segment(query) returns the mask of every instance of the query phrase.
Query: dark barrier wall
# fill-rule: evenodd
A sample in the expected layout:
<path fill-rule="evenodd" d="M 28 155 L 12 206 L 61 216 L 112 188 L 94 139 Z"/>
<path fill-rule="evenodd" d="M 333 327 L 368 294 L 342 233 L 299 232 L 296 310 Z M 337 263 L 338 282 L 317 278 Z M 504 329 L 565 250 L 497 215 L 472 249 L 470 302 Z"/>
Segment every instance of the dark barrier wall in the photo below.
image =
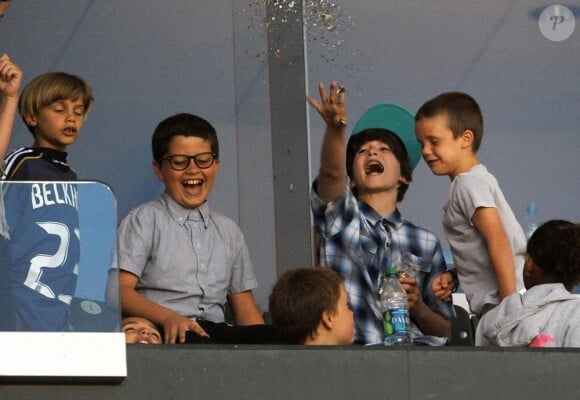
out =
<path fill-rule="evenodd" d="M 213 399 L 277 399 L 365 399 L 369 400 L 386 399 L 578 399 L 580 395 L 578 376 L 580 369 L 580 354 L 578 350 L 549 349 L 417 348 L 402 350 L 379 347 L 372 348 L 302 347 L 285 348 L 265 346 L 147 346 L 136 345 L 128 347 L 128 376 L 122 383 L 94 385 L 62 383 L 45 384 L 5 383 L 0 386 L 0 399 L 39 399 L 48 400 L 107 399 L 111 400 L 146 399 Z"/>

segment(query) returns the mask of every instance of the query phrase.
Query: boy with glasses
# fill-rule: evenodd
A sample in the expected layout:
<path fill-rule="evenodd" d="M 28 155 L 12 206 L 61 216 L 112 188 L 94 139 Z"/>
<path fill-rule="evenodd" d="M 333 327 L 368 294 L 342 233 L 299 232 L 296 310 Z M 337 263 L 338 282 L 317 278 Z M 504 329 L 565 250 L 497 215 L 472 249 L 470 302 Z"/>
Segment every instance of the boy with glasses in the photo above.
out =
<path fill-rule="evenodd" d="M 237 325 L 263 324 L 263 318 L 251 291 L 258 286 L 243 235 L 237 225 L 230 219 L 209 209 L 207 204 L 220 164 L 217 134 L 211 124 L 198 116 L 182 113 L 165 119 L 156 127 L 152 140 L 154 174 L 165 184 L 165 191 L 159 200 L 143 204 L 130 212 L 120 224 L 118 234 L 118 249 L 122 310 L 125 315 L 146 318 L 163 328 L 165 343 L 185 343 L 189 331 L 206 338 L 214 324 L 223 324 L 225 305 L 229 300 Z"/>

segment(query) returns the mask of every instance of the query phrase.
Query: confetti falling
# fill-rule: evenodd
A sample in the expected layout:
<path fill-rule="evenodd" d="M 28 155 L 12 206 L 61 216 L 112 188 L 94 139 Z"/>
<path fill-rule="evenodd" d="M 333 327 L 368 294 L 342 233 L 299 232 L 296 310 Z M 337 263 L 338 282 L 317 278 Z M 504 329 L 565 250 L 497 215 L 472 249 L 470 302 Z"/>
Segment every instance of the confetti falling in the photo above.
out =
<path fill-rule="evenodd" d="M 252 42 L 257 35 L 263 36 L 277 28 L 279 24 L 299 23 L 303 12 L 305 40 L 309 46 L 320 46 L 320 57 L 327 62 L 335 61 L 344 42 L 340 37 L 341 33 L 353 25 L 349 14 L 341 9 L 341 6 L 334 2 L 327 0 L 304 0 L 301 8 L 298 2 L 291 0 L 253 0 L 241 12 L 249 15 L 248 33 L 246 37 L 247 42 Z M 292 41 L 284 44 L 279 44 L 277 48 L 267 48 L 267 50 L 259 51 L 256 55 L 263 63 L 270 55 L 283 60 L 285 48 L 293 46 Z M 274 7 L 275 15 L 270 16 L 264 15 L 266 7 Z"/>

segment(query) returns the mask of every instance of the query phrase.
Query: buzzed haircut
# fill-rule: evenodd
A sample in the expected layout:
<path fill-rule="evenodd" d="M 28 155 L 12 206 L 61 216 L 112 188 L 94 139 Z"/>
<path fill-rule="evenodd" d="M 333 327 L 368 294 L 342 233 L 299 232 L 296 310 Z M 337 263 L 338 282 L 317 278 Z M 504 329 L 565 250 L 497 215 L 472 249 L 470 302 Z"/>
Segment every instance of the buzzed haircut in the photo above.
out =
<path fill-rule="evenodd" d="M 475 154 L 480 147 L 483 135 L 483 119 L 480 107 L 473 97 L 468 94 L 461 92 L 454 91 L 443 93 L 426 102 L 420 107 L 415 116 L 415 121 L 417 122 L 424 118 L 430 118 L 439 115 L 445 115 L 448 121 L 449 128 L 452 132 L 455 140 L 466 130 L 471 130 L 474 135 L 472 149 Z"/>

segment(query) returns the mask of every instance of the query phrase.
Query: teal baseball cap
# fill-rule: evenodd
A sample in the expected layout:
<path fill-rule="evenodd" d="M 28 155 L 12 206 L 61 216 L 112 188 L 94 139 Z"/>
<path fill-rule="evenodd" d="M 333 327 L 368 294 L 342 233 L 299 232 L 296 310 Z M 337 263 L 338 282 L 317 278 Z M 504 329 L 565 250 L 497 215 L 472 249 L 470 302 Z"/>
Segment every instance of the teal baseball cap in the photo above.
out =
<path fill-rule="evenodd" d="M 416 138 L 414 127 L 415 120 L 413 115 L 409 111 L 398 105 L 385 103 L 376 105 L 367 110 L 357 122 L 352 132 L 353 136 L 365 130 L 375 128 L 386 129 L 396 134 L 403 144 L 409 158 L 413 170 L 421 158 L 422 151 L 421 147 Z"/>

